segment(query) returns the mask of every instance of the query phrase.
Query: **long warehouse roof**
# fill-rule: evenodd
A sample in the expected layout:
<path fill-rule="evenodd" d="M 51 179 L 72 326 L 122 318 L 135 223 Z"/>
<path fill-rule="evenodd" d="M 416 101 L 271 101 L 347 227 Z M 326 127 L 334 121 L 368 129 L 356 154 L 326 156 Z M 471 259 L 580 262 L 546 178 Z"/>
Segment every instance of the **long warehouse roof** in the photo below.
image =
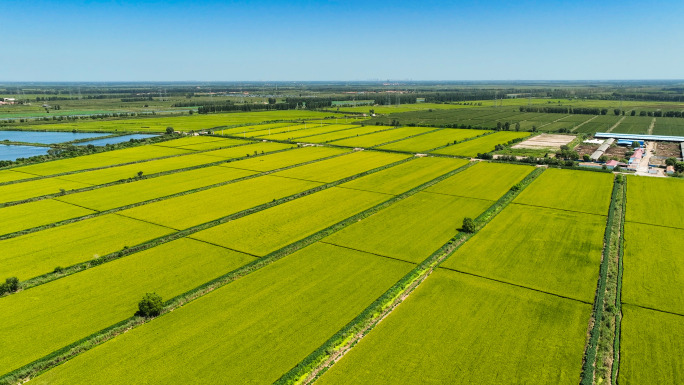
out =
<path fill-rule="evenodd" d="M 684 142 L 684 136 L 674 136 L 652 135 L 634 134 L 614 133 L 596 133 L 594 136 L 598 138 L 611 138 L 631 140 L 646 140 L 655 141 L 678 142 Z"/>

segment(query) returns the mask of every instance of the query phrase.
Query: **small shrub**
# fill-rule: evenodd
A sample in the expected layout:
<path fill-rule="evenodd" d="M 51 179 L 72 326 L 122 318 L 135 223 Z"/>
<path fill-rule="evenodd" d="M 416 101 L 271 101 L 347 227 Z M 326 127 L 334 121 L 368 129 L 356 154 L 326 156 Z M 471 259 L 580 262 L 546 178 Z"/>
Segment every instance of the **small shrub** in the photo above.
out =
<path fill-rule="evenodd" d="M 475 223 L 473 219 L 469 217 L 467 217 L 463 219 L 462 231 L 469 233 L 474 233 L 476 229 Z"/>
<path fill-rule="evenodd" d="M 161 297 L 155 293 L 146 293 L 143 298 L 138 305 L 139 310 L 136 314 L 141 316 L 148 317 L 152 317 L 156 316 L 160 314 L 163 308 L 163 303 Z"/>

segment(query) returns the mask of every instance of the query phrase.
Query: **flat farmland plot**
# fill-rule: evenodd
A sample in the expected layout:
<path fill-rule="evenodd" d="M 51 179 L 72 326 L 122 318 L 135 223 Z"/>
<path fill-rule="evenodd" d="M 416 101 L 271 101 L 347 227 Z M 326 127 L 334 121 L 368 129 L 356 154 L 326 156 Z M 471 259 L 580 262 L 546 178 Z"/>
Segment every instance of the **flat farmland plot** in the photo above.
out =
<path fill-rule="evenodd" d="M 346 130 L 352 128 L 359 127 L 356 125 L 325 125 L 321 126 L 315 126 L 305 129 L 295 131 L 269 135 L 263 135 L 259 136 L 262 137 L 274 140 L 292 140 L 300 138 L 305 141 L 307 137 L 316 135 L 341 131 Z"/>
<path fill-rule="evenodd" d="M 31 176 L 47 176 L 55 174 L 78 171 L 94 168 L 105 167 L 129 162 L 120 159 L 108 156 L 109 152 L 63 159 L 13 168 L 12 170 L 29 174 L 34 174 Z"/>
<path fill-rule="evenodd" d="M 21 180 L 36 177 L 36 175 L 28 174 L 23 172 L 19 172 L 12 170 L 2 170 L 0 173 L 0 183 L 3 183 L 13 181 Z"/>
<path fill-rule="evenodd" d="M 623 316 L 621 324 L 620 363 L 618 375 L 619 385 L 644 384 L 681 384 L 684 380 L 684 339 L 680 337 L 684 334 L 684 316 L 654 311 L 628 305 L 622 305 Z"/>
<path fill-rule="evenodd" d="M 498 215 L 446 261 L 441 266 L 530 288 L 591 303 L 594 299 L 602 252 L 606 219 L 600 216 L 535 207 L 515 205 L 510 205 Z"/>
<path fill-rule="evenodd" d="M 323 384 L 410 384 L 427 383 L 454 384 L 463 383 L 494 384 L 578 384 L 581 371 L 587 323 L 591 313 L 591 305 L 441 269 L 437 269 L 424 283 L 329 370 L 316 382 Z"/>
<path fill-rule="evenodd" d="M 35 379 L 37 384 L 87 384 L 107 382 L 113 384 L 148 383 L 272 383 L 313 351 L 375 300 L 411 269 L 413 265 L 323 244 L 314 244 L 181 307 L 96 348 L 82 354 Z"/>
<path fill-rule="evenodd" d="M 123 206 L 190 190 L 252 175 L 258 172 L 213 166 L 142 180 L 130 183 L 125 183 L 88 191 L 57 197 L 58 200 L 101 211 Z"/>
<path fill-rule="evenodd" d="M 64 190 L 71 190 L 83 188 L 91 186 L 91 184 L 72 181 L 59 178 L 48 178 L 0 186 L 0 203 L 12 202 L 49 194 L 57 194 Z"/>
<path fill-rule="evenodd" d="M 217 157 L 227 159 L 237 158 L 282 150 L 295 147 L 295 145 L 270 142 L 255 142 L 255 143 L 243 146 L 240 146 L 223 149 L 215 150 L 201 153 L 204 155 Z"/>
<path fill-rule="evenodd" d="M 381 149 L 416 152 L 423 152 L 452 143 L 454 141 L 459 141 L 487 133 L 492 131 L 478 130 L 454 129 L 443 129 L 439 131 L 429 133 L 379 147 Z"/>
<path fill-rule="evenodd" d="M 237 212 L 311 189 L 320 185 L 320 183 L 300 180 L 279 178 L 267 175 L 190 194 L 155 202 L 118 212 L 122 215 L 165 226 L 180 230 L 211 221 Z"/>
<path fill-rule="evenodd" d="M 609 115 L 599 115 L 587 123 L 584 124 L 575 131 L 581 133 L 586 133 L 605 132 L 618 122 L 621 118 L 621 116 Z"/>
<path fill-rule="evenodd" d="M 527 132 L 495 132 L 495 133 L 444 148 L 432 152 L 438 154 L 473 157 L 480 153 L 492 152 L 497 144 L 504 144 L 514 139 L 528 137 L 531 133 Z"/>
<path fill-rule="evenodd" d="M 52 272 L 57 266 L 66 267 L 120 250 L 125 246 L 131 246 L 169 234 L 172 230 L 132 219 L 110 214 L 4 240 L 0 241 L 0 249 L 4 250 L 0 256 L 0 276 L 6 277 L 15 276 L 22 280 Z"/>
<path fill-rule="evenodd" d="M 653 132 L 654 136 L 655 135 L 682 136 L 684 136 L 684 118 L 666 117 L 657 117 Z"/>
<path fill-rule="evenodd" d="M 56 177 L 60 179 L 95 185 L 103 184 L 136 177 L 141 170 L 144 176 L 146 176 L 162 172 L 197 166 L 222 161 L 215 157 L 198 154 L 192 154 L 179 157 L 174 157 L 145 162 L 106 168 L 97 170 L 87 171 Z"/>
<path fill-rule="evenodd" d="M 414 159 L 410 161 L 376 173 L 362 177 L 340 185 L 342 187 L 398 195 L 420 185 L 467 164 L 467 160 L 457 159 L 426 157 Z"/>
<path fill-rule="evenodd" d="M 172 148 L 150 145 L 143 145 L 134 147 L 107 152 L 106 153 L 108 157 L 118 159 L 124 162 L 136 161 L 157 158 L 178 155 L 188 154 L 192 153 L 192 151 L 180 148 Z"/>
<path fill-rule="evenodd" d="M 294 165 L 349 152 L 349 150 L 329 147 L 304 147 L 279 153 L 251 158 L 223 164 L 220 166 L 240 169 L 264 172 Z"/>
<path fill-rule="evenodd" d="M 643 116 L 627 116 L 612 132 L 616 133 L 639 134 L 647 134 L 648 130 L 653 119 L 653 117 Z"/>
<path fill-rule="evenodd" d="M 487 209 L 493 202 L 429 193 L 419 192 L 365 219 L 327 237 L 323 241 L 328 243 L 416 263 L 421 262 L 457 234 L 463 222 L 463 217 L 476 217 Z"/>
<path fill-rule="evenodd" d="M 309 123 L 299 124 L 285 126 L 277 128 L 272 128 L 253 132 L 252 135 L 254 137 L 259 137 L 259 139 L 271 139 L 271 135 L 283 133 L 290 133 L 308 128 L 326 126 L 328 125 L 316 124 L 314 121 Z M 243 131 L 242 134 L 249 137 L 249 134 Z M 240 132 L 233 134 L 234 136 L 240 136 Z"/>
<path fill-rule="evenodd" d="M 178 148 L 195 151 L 202 151 L 232 146 L 246 145 L 254 142 L 236 139 L 228 139 L 214 138 L 219 140 L 207 141 L 207 142 L 188 145 L 183 146 Z"/>
<path fill-rule="evenodd" d="M 502 196 L 514 185 L 519 182 L 534 169 L 532 166 L 524 166 L 499 163 L 479 162 L 473 166 L 425 190 L 428 192 L 496 201 Z"/>
<path fill-rule="evenodd" d="M 684 315 L 684 252 L 684 229 L 678 229 L 627 222 L 625 226 L 625 245 L 623 282 L 622 287 L 622 298 L 623 302 L 650 308 Z"/>
<path fill-rule="evenodd" d="M 388 199 L 388 195 L 333 187 L 283 204 L 195 233 L 190 237 L 254 255 L 262 256 L 295 242 L 380 203 Z"/>
<path fill-rule="evenodd" d="M 6 319 L 0 326 L 0 348 L 4 352 L 0 357 L 1 374 L 13 370 L 131 316 L 137 311 L 137 304 L 146 292 L 157 292 L 165 301 L 213 279 L 253 260 L 250 256 L 189 239 L 182 238 L 175 241 L 98 266 L 21 292 L 0 301 L 0 311 Z"/>
<path fill-rule="evenodd" d="M 178 139 L 170 140 L 154 144 L 157 146 L 170 147 L 177 148 L 194 145 L 218 141 L 227 140 L 219 137 L 210 136 L 202 135 L 200 136 L 190 136 Z"/>
<path fill-rule="evenodd" d="M 684 229 L 684 207 L 682 204 L 682 198 L 684 195 L 684 181 L 673 178 L 655 178 L 632 176 L 627 176 L 627 204 L 626 221 L 681 228 Z"/>
<path fill-rule="evenodd" d="M 587 121 L 599 115 L 578 114 L 572 114 L 568 116 L 567 116 L 560 120 L 562 122 L 571 122 L 577 124 L 579 124 Z"/>
<path fill-rule="evenodd" d="M 229 128 L 223 128 L 215 130 L 215 134 L 226 135 L 230 135 L 250 137 L 258 135 L 254 132 L 278 128 L 295 125 L 295 123 L 270 123 L 268 124 L 252 125 L 248 126 L 244 126 Z"/>
<path fill-rule="evenodd" d="M 40 226 L 68 219 L 83 216 L 93 213 L 95 211 L 54 200 L 47 199 L 3 208 L 0 208 L 0 235 L 5 234 Z"/>
<path fill-rule="evenodd" d="M 388 129 L 387 127 L 381 126 L 364 126 L 366 127 L 355 126 L 359 128 L 353 128 L 351 129 L 338 131 L 306 137 L 301 139 L 302 142 L 313 143 L 325 143 L 347 138 L 355 137 L 364 135 Z"/>
<path fill-rule="evenodd" d="M 602 215 L 607 215 L 611 197 L 613 180 L 614 176 L 610 173 L 604 173 L 557 169 L 550 168 L 543 173 L 514 200 L 515 203 L 588 213 Z"/>
<path fill-rule="evenodd" d="M 410 157 L 402 154 L 393 154 L 381 152 L 369 151 L 358 151 L 350 154 L 282 171 L 272 174 L 276 176 L 314 181 L 327 183 L 335 181 L 399 161 Z"/>
<path fill-rule="evenodd" d="M 366 135 L 331 142 L 331 144 L 343 146 L 367 148 L 383 144 L 392 141 L 410 137 L 408 136 L 423 134 L 435 130 L 435 128 L 419 127 L 402 127 L 397 129 L 383 131 Z"/>

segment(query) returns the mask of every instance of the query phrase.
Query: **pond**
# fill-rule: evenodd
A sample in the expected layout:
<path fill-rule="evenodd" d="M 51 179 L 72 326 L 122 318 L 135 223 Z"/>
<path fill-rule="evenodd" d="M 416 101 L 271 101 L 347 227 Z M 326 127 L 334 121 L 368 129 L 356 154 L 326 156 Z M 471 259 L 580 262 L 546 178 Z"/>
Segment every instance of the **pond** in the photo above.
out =
<path fill-rule="evenodd" d="M 78 143 L 78 145 L 89 145 L 91 144 L 97 146 L 104 146 L 108 144 L 113 144 L 125 142 L 131 139 L 144 139 L 157 136 L 159 135 L 147 134 L 132 134 L 130 135 L 126 135 L 115 137 L 99 139 L 91 140 L 92 141 L 82 142 Z"/>
<path fill-rule="evenodd" d="M 42 155 L 46 155 L 50 147 L 25 146 L 17 145 L 10 145 L 0 144 L 0 160 L 5 160 L 14 161 L 18 158 L 26 158 L 34 156 Z"/>
<path fill-rule="evenodd" d="M 56 132 L 34 131 L 6 131 L 0 130 L 0 141 L 7 140 L 18 142 L 50 144 L 61 143 L 81 139 L 85 139 L 111 135 L 106 133 L 91 133 L 79 132 L 75 133 L 71 132 Z"/>

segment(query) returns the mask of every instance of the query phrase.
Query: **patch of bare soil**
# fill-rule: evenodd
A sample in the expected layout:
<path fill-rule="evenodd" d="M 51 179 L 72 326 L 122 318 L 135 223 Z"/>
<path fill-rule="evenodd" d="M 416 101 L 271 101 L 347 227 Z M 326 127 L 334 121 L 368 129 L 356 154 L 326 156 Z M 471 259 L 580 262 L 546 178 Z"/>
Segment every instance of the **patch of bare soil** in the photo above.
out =
<path fill-rule="evenodd" d="M 680 145 L 679 143 L 667 142 L 655 142 L 655 155 L 659 157 L 673 157 L 678 158 L 682 157 Z"/>
<path fill-rule="evenodd" d="M 568 135 L 540 134 L 540 135 L 530 138 L 511 147 L 515 149 L 521 148 L 530 149 L 554 149 L 559 150 L 561 145 L 566 145 L 572 141 L 576 136 Z"/>

